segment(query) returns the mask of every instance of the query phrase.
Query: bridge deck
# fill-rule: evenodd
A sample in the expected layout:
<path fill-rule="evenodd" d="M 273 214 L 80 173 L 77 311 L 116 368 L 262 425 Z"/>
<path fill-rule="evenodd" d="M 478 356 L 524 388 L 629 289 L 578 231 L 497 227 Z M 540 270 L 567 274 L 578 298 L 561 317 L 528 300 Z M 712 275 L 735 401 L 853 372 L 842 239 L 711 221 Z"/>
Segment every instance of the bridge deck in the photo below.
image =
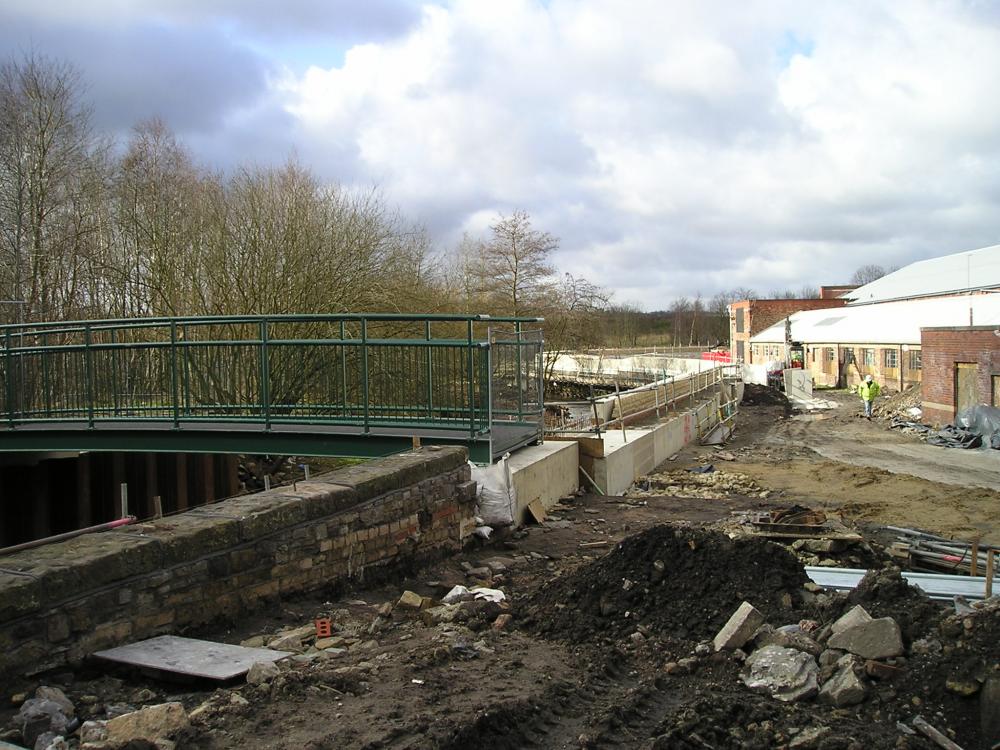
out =
<path fill-rule="evenodd" d="M 185 318 L 28 324 L 0 328 L 0 451 L 164 451 L 356 456 L 379 456 L 408 449 L 414 442 L 467 445 L 474 459 L 482 462 L 513 448 L 540 439 L 542 427 L 542 340 L 539 332 L 524 331 L 525 319 L 449 316 L 370 315 Z"/>

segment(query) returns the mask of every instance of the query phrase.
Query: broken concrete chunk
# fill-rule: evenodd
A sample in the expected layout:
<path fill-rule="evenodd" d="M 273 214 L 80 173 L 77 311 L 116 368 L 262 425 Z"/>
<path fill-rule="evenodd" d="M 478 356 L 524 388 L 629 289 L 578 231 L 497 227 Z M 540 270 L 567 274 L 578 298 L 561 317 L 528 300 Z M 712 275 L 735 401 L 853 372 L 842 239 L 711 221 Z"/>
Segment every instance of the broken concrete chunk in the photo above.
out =
<path fill-rule="evenodd" d="M 410 590 L 406 590 L 400 597 L 397 604 L 398 607 L 420 610 L 423 602 L 423 597 Z"/>
<path fill-rule="evenodd" d="M 36 741 L 44 734 L 51 732 L 60 735 L 65 734 L 71 718 L 65 714 L 63 710 L 64 706 L 52 700 L 44 698 L 33 698 L 24 702 L 14 717 L 13 722 L 21 732 L 25 744 L 33 748 Z"/>
<path fill-rule="evenodd" d="M 775 645 L 808 653 L 814 656 L 818 656 L 824 651 L 824 647 L 819 644 L 803 632 L 799 631 L 778 630 L 761 628 L 755 636 L 755 643 L 760 647 L 771 645 Z"/>
<path fill-rule="evenodd" d="M 815 695 L 818 690 L 817 674 L 818 667 L 814 658 L 809 654 L 796 650 L 773 645 L 769 645 L 755 652 L 747 659 L 746 664 L 749 668 L 749 673 L 741 678 L 747 687 L 757 692 L 764 692 L 781 701 L 788 702 L 806 699 Z"/>
<path fill-rule="evenodd" d="M 838 707 L 843 707 L 857 704 L 863 702 L 867 695 L 867 686 L 856 673 L 852 666 L 842 666 L 820 689 L 818 699 L 822 702 Z"/>
<path fill-rule="evenodd" d="M 188 717 L 181 703 L 171 702 L 142 708 L 138 711 L 114 718 L 107 722 L 108 742 L 112 744 L 127 743 L 137 740 L 143 740 L 155 743 L 159 738 L 169 739 L 191 726 Z"/>
<path fill-rule="evenodd" d="M 302 638 L 293 633 L 278 636 L 268 642 L 268 648 L 279 651 L 298 652 L 303 650 Z"/>
<path fill-rule="evenodd" d="M 75 716 L 75 707 L 60 688 L 47 686 L 39 686 L 35 693 L 35 699 L 49 700 L 57 704 L 61 709 L 63 714 L 71 718 Z"/>
<path fill-rule="evenodd" d="M 823 726 L 806 729 L 801 732 L 792 739 L 788 746 L 790 750 L 811 750 L 818 747 L 821 741 L 827 737 L 831 732 L 831 728 Z"/>
<path fill-rule="evenodd" d="M 421 612 L 421 618 L 425 625 L 432 626 L 442 623 L 452 623 L 463 609 L 459 604 L 443 604 L 438 606 L 426 609 Z"/>
<path fill-rule="evenodd" d="M 904 651 L 899 625 L 891 618 L 879 618 L 858 624 L 834 634 L 828 641 L 829 647 L 845 650 L 864 658 L 876 660 L 901 655 Z"/>
<path fill-rule="evenodd" d="M 765 620 L 764 616 L 748 602 L 744 601 L 734 613 L 726 624 L 714 638 L 713 645 L 716 651 L 740 648 L 750 639 Z"/>
<path fill-rule="evenodd" d="M 97 743 L 104 742 L 107 738 L 107 721 L 95 720 L 91 720 L 83 723 L 79 731 L 79 737 L 81 744 L 86 743 Z"/>
<path fill-rule="evenodd" d="M 869 622 L 873 619 L 867 611 L 860 605 L 856 605 L 832 624 L 831 629 L 833 634 L 839 633 L 854 626 Z"/>
<path fill-rule="evenodd" d="M 255 662 L 247 672 L 246 683 L 254 686 L 269 682 L 280 674 L 280 669 L 274 662 Z"/>

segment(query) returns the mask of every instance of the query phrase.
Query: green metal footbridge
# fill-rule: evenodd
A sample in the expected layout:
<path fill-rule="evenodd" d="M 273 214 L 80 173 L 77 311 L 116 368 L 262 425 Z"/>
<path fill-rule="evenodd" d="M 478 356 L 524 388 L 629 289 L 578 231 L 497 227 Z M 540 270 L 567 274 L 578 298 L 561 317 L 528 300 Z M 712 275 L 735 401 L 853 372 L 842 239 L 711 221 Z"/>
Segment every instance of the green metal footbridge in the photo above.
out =
<path fill-rule="evenodd" d="M 415 444 L 465 445 L 474 461 L 486 463 L 508 451 L 541 440 L 543 428 L 543 342 L 538 319 L 443 315 L 347 314 L 155 318 L 34 323 L 0 326 L 0 451 L 44 452 L 113 451 L 270 454 L 372 457 L 408 450 Z"/>

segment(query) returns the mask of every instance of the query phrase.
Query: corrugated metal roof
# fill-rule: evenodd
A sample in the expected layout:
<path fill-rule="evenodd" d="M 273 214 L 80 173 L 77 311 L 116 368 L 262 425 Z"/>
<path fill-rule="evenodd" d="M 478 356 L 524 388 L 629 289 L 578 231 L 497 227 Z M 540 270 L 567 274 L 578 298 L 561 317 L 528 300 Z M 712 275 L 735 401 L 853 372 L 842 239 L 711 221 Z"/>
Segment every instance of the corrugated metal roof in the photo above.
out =
<path fill-rule="evenodd" d="M 972 290 L 1000 288 L 1000 244 L 980 249 L 918 261 L 841 296 L 856 301 L 849 304 L 868 303 L 938 295 L 961 293 Z"/>
<path fill-rule="evenodd" d="M 879 344 L 920 344 L 920 327 L 965 326 L 970 325 L 970 307 L 972 307 L 972 325 L 1000 325 L 1000 293 L 980 293 L 968 295 L 909 300 L 818 310 L 802 311 L 791 316 L 791 340 L 804 343 Z M 785 343 L 785 324 L 783 320 L 751 338 L 751 343 Z"/>

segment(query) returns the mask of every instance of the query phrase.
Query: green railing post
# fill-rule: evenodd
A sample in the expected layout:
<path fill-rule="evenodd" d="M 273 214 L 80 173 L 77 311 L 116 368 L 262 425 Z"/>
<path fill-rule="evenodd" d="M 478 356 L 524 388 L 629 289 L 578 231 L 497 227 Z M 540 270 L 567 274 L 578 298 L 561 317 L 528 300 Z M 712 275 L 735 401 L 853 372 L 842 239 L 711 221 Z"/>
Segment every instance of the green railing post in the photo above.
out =
<path fill-rule="evenodd" d="M 177 356 L 177 326 L 175 321 L 170 321 L 170 345 L 171 379 L 172 405 L 174 428 L 179 428 L 180 405 L 178 367 Z"/>
<path fill-rule="evenodd" d="M 120 406 L 118 388 L 118 349 L 112 346 L 111 351 L 111 358 L 112 362 L 111 373 L 114 412 L 115 416 L 120 416 Z M 116 329 L 112 329 L 110 333 L 111 344 L 117 343 Z"/>
<path fill-rule="evenodd" d="M 471 319 L 467 323 L 467 356 L 468 378 L 468 405 L 470 417 L 470 437 L 476 436 L 476 421 L 474 399 L 474 392 L 475 388 L 474 373 L 473 334 L 473 323 Z"/>
<path fill-rule="evenodd" d="M 362 318 L 361 323 L 362 357 L 362 365 L 363 377 L 362 386 L 363 408 L 363 430 L 366 435 L 370 432 L 369 415 L 369 383 L 368 360 L 367 327 L 367 318 Z"/>
<path fill-rule="evenodd" d="M 182 324 L 181 329 L 181 341 L 179 345 L 184 353 L 183 362 L 183 369 L 181 375 L 181 379 L 183 388 L 184 410 L 185 416 L 190 417 L 191 413 L 190 384 L 190 348 L 188 344 L 188 329 L 187 325 Z"/>
<path fill-rule="evenodd" d="M 268 324 L 266 319 L 260 321 L 259 327 L 260 343 L 260 373 L 261 385 L 260 390 L 262 411 L 264 419 L 265 430 L 270 430 L 270 404 L 269 371 L 268 334 Z"/>
<path fill-rule="evenodd" d="M 342 416 L 346 418 L 348 415 L 348 390 L 347 381 L 346 346 L 345 323 L 342 318 L 339 323 L 340 343 L 340 351 L 342 387 Z"/>
<path fill-rule="evenodd" d="M 51 416 L 51 386 L 49 372 L 49 358 L 47 352 L 42 352 L 41 356 L 43 372 L 43 386 L 45 409 L 46 418 Z M 43 348 L 47 348 L 48 344 L 48 335 L 43 333 L 42 336 L 42 344 Z"/>
<path fill-rule="evenodd" d="M 522 335 L 521 322 L 515 323 L 516 343 L 516 372 L 518 400 L 518 422 L 523 421 L 523 384 L 527 382 L 527 378 L 522 378 Z"/>
<path fill-rule="evenodd" d="M 88 427 L 93 428 L 94 424 L 94 385 L 93 381 L 92 340 L 91 326 L 87 324 L 84 329 L 85 339 L 85 374 L 87 403 L 88 423 Z"/>
<path fill-rule="evenodd" d="M 426 367 L 427 389 L 427 413 L 428 419 L 433 419 L 433 383 L 432 360 L 432 355 L 431 346 L 426 346 Z M 429 320 L 425 320 L 425 341 L 431 341 L 431 324 Z"/>
<path fill-rule="evenodd" d="M 6 373 L 5 371 L 8 421 L 9 428 L 14 428 L 14 385 L 12 375 L 13 371 L 12 344 L 10 328 L 5 331 L 5 357 Z"/>

